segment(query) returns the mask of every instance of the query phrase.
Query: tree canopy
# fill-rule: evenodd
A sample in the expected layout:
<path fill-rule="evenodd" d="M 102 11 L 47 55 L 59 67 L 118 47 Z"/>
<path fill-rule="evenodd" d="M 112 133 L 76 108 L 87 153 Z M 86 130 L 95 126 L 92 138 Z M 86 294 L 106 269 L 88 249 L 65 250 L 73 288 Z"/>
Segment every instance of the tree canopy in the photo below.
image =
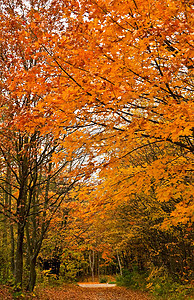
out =
<path fill-rule="evenodd" d="M 84 0 L 58 1 L 42 0 L 26 1 L 18 0 L 8 1 L 0 0 L 0 87 L 1 91 L 0 98 L 0 163 L 1 167 L 0 180 L 0 202 L 2 219 L 9 228 L 10 240 L 14 241 L 16 230 L 17 242 L 16 250 L 12 242 L 11 256 L 16 285 L 22 285 L 24 243 L 26 243 L 30 268 L 29 290 L 33 290 L 36 278 L 35 266 L 44 238 L 57 219 L 57 213 L 63 218 L 70 217 L 83 223 L 84 238 L 88 239 L 87 234 L 96 237 L 89 242 L 91 246 L 86 250 L 94 250 L 96 242 L 102 252 L 103 257 L 108 257 L 103 248 L 122 250 L 127 252 L 127 247 L 135 254 L 146 245 L 150 258 L 168 248 L 170 243 L 176 243 L 180 252 L 170 256 L 168 269 L 176 273 L 174 256 L 182 255 L 185 247 L 185 265 L 178 266 L 179 273 L 190 264 L 191 233 L 193 222 L 193 163 L 194 141 L 193 106 L 193 3 L 188 0 L 129 0 L 125 1 L 111 0 Z M 9 238 L 4 234 L 1 240 L 6 244 Z M 97 242 L 100 236 L 104 237 L 105 243 Z M 103 230 L 103 218 L 107 218 L 105 223 L 107 230 Z M 186 244 L 182 247 L 183 236 L 186 236 Z M 157 261 L 165 262 L 165 257 L 161 256 Z M 125 225 L 129 233 L 121 230 Z M 142 260 L 147 260 L 142 251 Z M 162 241 L 159 249 L 157 240 Z M 100 231 L 95 235 L 95 228 Z M 132 240 L 136 248 L 132 247 Z"/>

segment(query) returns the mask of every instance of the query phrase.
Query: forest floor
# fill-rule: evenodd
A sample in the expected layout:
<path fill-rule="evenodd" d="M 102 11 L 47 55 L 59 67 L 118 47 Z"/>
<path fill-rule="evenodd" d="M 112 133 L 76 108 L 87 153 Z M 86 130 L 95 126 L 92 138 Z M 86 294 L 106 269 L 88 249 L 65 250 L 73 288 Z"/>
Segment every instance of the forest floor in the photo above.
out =
<path fill-rule="evenodd" d="M 94 288 L 88 287 L 72 286 L 50 287 L 40 287 L 36 289 L 34 295 L 27 295 L 27 294 L 16 297 L 12 297 L 11 293 L 10 293 L 8 288 L 0 286 L 0 300 L 24 299 L 45 300 L 151 300 L 152 298 L 148 294 L 138 291 L 129 290 L 123 287 L 92 287 Z"/>

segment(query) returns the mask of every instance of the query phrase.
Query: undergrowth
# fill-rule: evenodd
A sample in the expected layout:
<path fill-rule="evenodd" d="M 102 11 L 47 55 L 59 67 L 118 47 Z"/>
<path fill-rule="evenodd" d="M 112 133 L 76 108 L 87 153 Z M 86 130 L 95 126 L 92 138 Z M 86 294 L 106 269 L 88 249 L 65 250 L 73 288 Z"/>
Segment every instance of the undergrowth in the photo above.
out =
<path fill-rule="evenodd" d="M 190 300 L 194 299 L 194 289 L 192 284 L 186 284 L 180 283 L 180 281 L 176 279 L 176 280 L 171 277 L 163 267 L 160 268 L 154 267 L 152 269 L 149 273 L 139 272 L 135 266 L 132 271 L 127 270 L 123 270 L 123 274 L 121 277 L 120 275 L 116 277 L 116 281 L 118 286 L 124 286 L 131 289 L 138 289 L 143 291 L 147 291 L 153 295 L 157 299 L 166 300 L 164 299 L 175 300 L 183 300 L 185 299 Z"/>

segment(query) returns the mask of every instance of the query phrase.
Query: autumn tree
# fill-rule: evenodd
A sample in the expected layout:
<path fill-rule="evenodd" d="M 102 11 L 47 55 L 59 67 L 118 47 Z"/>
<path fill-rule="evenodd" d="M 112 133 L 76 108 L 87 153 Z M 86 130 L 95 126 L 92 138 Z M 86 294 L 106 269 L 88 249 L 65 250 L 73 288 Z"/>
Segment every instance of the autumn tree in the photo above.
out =
<path fill-rule="evenodd" d="M 62 120 L 58 126 L 59 119 L 56 114 L 56 105 L 49 106 L 46 99 L 59 97 L 60 92 L 54 90 L 59 78 L 53 71 L 49 72 L 49 62 L 46 58 L 44 49 L 37 43 L 38 25 L 36 18 L 36 11 L 40 10 L 52 18 L 51 11 L 55 10 L 56 14 L 52 24 L 46 16 L 44 25 L 47 29 L 47 34 L 56 28 L 61 17 L 60 4 L 48 7 L 46 1 L 29 3 L 1 1 L 1 36 L 1 64 L 2 68 L 1 77 L 1 136 L 0 151 L 2 168 L 0 177 L 1 185 L 1 190 L 5 195 L 1 202 L 1 212 L 14 223 L 17 230 L 17 236 L 14 273 L 16 287 L 22 286 L 24 240 L 25 230 L 27 243 L 30 274 L 28 289 L 33 290 L 36 278 L 35 266 L 37 257 L 50 222 L 61 203 L 67 199 L 68 192 L 82 176 L 78 174 L 85 158 L 85 152 L 82 139 L 75 146 L 75 133 L 78 127 L 72 117 L 66 112 L 67 121 Z M 69 146 L 72 141 L 71 149 Z"/>
<path fill-rule="evenodd" d="M 77 149 L 84 149 L 88 154 L 84 174 L 89 177 L 92 171 L 96 171 L 103 186 L 102 201 L 112 197 L 112 191 L 115 204 L 121 201 L 121 196 L 126 199 L 138 190 L 149 196 L 154 192 L 157 201 L 175 201 L 174 209 L 166 222 L 166 226 L 175 225 L 181 222 L 192 223 L 192 190 L 191 177 L 193 157 L 193 124 L 192 120 L 193 98 L 193 84 L 192 80 L 193 64 L 192 52 L 193 8 L 191 1 L 144 1 L 140 0 L 118 1 L 91 0 L 69 1 L 2 1 L 1 6 L 1 117 L 2 122 L 1 130 L 4 142 L 1 146 L 2 162 L 4 166 L 4 175 L 7 164 L 18 182 L 14 188 L 20 192 L 15 197 L 18 216 L 18 249 L 21 249 L 24 232 L 24 226 L 30 207 L 25 203 L 32 203 L 32 192 L 38 179 L 34 173 L 37 161 L 49 151 L 45 137 L 51 138 L 52 150 L 56 145 L 61 149 L 68 149 L 69 157 L 82 156 Z M 49 166 L 55 158 L 54 150 L 43 169 L 48 183 L 51 177 Z M 21 274 L 18 272 L 16 283 L 21 282 Z M 21 254 L 18 260 L 18 268 L 22 266 Z M 39 146 L 40 153 L 36 153 L 36 142 Z M 27 193 L 31 201 L 26 202 Z M 7 148 L 11 154 L 9 160 Z M 42 139 L 41 146 L 38 139 Z"/>
<path fill-rule="evenodd" d="M 66 28 L 51 38 L 53 49 L 49 51 L 47 43 L 48 39 L 43 30 L 37 38 L 37 44 L 45 50 L 55 72 L 61 75 L 59 83 L 60 88 L 65 86 L 65 95 L 62 101 L 57 102 L 59 119 L 64 119 L 64 104 L 66 100 L 73 105 L 77 120 L 90 131 L 90 139 L 85 139 L 85 143 L 90 146 L 92 141 L 92 150 L 94 154 L 99 156 L 99 164 L 93 160 L 93 168 L 103 165 L 103 161 L 112 163 L 110 169 L 113 173 L 120 160 L 141 149 L 156 145 L 167 150 L 165 155 L 158 155 L 156 159 L 138 166 L 130 172 L 126 176 L 133 176 L 141 184 L 145 179 L 144 175 L 151 183 L 154 177 L 156 181 L 160 181 L 163 175 L 172 172 L 171 176 L 162 180 L 166 182 L 158 192 L 158 196 L 163 195 L 169 199 L 174 192 L 178 198 L 181 193 L 185 193 L 185 184 L 180 184 L 189 176 L 186 200 L 177 205 L 177 211 L 181 212 L 181 204 L 190 215 L 190 201 L 192 194 L 190 182 L 192 168 L 193 150 L 192 93 L 193 89 L 192 78 L 193 63 L 192 56 L 192 16 L 193 8 L 190 2 L 181 1 L 177 2 L 161 1 L 154 2 L 136 1 L 128 1 L 122 4 L 117 1 L 74 1 L 64 4 L 63 11 L 66 22 Z M 41 21 L 41 13 L 35 16 Z M 49 98 L 48 104 L 52 105 L 52 99 Z M 121 173 L 125 176 L 123 168 Z"/>
<path fill-rule="evenodd" d="M 103 168 L 108 160 L 109 166 L 100 174 L 108 179 L 103 188 L 108 190 L 107 196 L 111 195 L 113 187 L 119 192 L 115 198 L 119 202 L 122 196 L 127 197 L 137 188 L 149 194 L 151 189 L 154 189 L 158 201 L 175 201 L 174 211 L 170 214 L 175 225 L 181 222 L 193 222 L 192 188 L 193 140 L 193 119 L 192 115 L 193 105 L 193 85 L 192 81 L 193 65 L 193 43 L 192 39 L 193 17 L 193 7 L 190 1 L 159 1 L 155 2 L 135 1 L 122 2 L 118 1 L 80 1 L 71 3 L 71 13 L 66 6 L 65 11 L 69 22 L 66 36 L 58 42 L 58 48 L 56 52 L 60 66 L 71 72 L 72 84 L 77 86 L 77 97 L 86 105 L 79 109 L 79 118 L 98 128 L 93 134 L 93 145 L 100 160 L 96 164 Z M 147 154 L 148 148 L 153 152 L 152 156 Z M 76 26 L 76 33 L 71 33 Z M 76 40 L 76 51 L 73 45 Z M 67 95 L 71 93 L 67 89 Z"/>

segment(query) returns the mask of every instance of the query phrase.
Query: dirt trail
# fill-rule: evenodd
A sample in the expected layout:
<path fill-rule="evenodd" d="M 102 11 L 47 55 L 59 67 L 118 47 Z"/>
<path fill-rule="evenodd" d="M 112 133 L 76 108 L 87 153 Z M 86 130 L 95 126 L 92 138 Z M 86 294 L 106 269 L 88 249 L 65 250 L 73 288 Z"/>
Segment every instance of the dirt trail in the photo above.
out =
<path fill-rule="evenodd" d="M 108 288 L 115 287 L 116 285 L 116 284 L 100 283 L 79 283 L 77 284 L 81 287 L 90 288 Z"/>
<path fill-rule="evenodd" d="M 54 288 L 45 289 L 41 291 L 39 291 L 39 294 L 37 299 L 44 300 L 151 300 L 152 298 L 145 293 L 140 292 L 136 291 L 128 290 L 122 287 L 92 287 L 85 287 L 75 286 L 73 287 L 66 287 L 58 289 Z"/>
<path fill-rule="evenodd" d="M 25 300 L 153 300 L 150 296 L 145 293 L 136 291 L 128 290 L 122 287 L 92 287 L 69 286 L 53 287 L 46 287 L 42 288 L 38 287 L 36 291 L 35 289 L 34 295 L 26 294 L 22 296 L 16 299 Z M 0 286 L 0 300 L 12 300 L 16 298 L 13 298 L 8 288 L 4 286 Z"/>

